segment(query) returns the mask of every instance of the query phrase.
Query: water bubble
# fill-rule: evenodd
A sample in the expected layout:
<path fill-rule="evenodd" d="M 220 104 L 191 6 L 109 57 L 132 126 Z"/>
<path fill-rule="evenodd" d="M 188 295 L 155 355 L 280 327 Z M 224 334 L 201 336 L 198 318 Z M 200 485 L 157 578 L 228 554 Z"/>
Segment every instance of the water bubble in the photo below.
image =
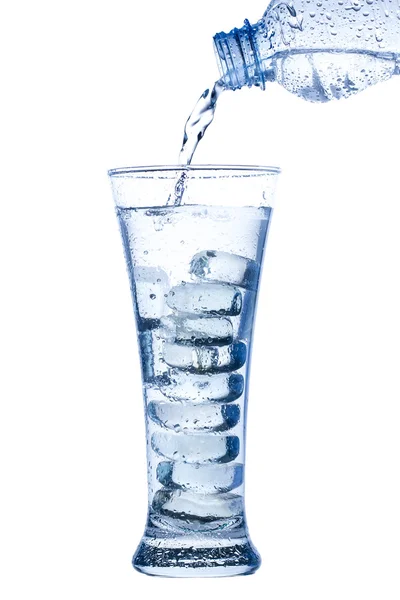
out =
<path fill-rule="evenodd" d="M 382 32 L 378 27 L 375 31 L 375 37 L 377 42 L 382 42 L 383 38 L 383 36 Z"/>
<path fill-rule="evenodd" d="M 150 297 L 153 301 L 154 300 L 156 299 L 156 295 L 152 293 L 151 295 L 150 293 Z"/>

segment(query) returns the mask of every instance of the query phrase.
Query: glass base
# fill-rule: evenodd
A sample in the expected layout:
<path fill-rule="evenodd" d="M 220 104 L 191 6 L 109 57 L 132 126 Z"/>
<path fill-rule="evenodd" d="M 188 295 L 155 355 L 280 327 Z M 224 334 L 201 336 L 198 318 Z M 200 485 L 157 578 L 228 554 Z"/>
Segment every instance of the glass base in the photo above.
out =
<path fill-rule="evenodd" d="M 132 563 L 135 569 L 148 575 L 170 577 L 220 577 L 252 574 L 258 569 L 261 563 L 260 557 L 246 533 L 241 535 L 238 531 L 212 533 L 211 535 L 188 535 L 171 537 L 155 528 L 148 528 L 133 558 Z"/>

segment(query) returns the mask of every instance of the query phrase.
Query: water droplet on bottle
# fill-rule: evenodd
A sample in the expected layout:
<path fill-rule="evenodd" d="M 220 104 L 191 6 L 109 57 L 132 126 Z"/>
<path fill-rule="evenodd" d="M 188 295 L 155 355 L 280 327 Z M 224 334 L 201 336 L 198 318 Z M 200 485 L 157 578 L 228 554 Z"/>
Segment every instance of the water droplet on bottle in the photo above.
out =
<path fill-rule="evenodd" d="M 345 9 L 348 10 L 353 10 L 357 12 L 362 9 L 362 4 L 357 0 L 353 0 L 352 4 L 350 6 L 346 6 Z"/>
<path fill-rule="evenodd" d="M 383 38 L 383 36 L 382 32 L 379 28 L 375 30 L 375 37 L 377 42 L 382 42 Z"/>
<path fill-rule="evenodd" d="M 150 299 L 154 300 L 155 298 L 156 300 L 156 295 L 154 294 L 150 294 Z"/>
<path fill-rule="evenodd" d="M 316 15 L 316 13 L 314 12 L 310 12 L 309 14 L 311 18 L 314 18 Z"/>

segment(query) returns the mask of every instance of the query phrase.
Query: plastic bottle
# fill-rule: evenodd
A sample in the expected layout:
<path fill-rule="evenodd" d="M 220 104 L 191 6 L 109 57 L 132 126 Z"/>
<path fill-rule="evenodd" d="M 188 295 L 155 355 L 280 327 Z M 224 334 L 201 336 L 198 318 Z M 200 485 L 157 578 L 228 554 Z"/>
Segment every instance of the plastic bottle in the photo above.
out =
<path fill-rule="evenodd" d="M 392 0 L 297 0 L 293 2 L 271 2 L 261 19 L 254 26 L 246 19 L 243 27 L 233 29 L 228 33 L 217 33 L 214 38 L 217 59 L 225 88 L 238 89 L 244 86 L 258 86 L 264 90 L 266 82 L 276 81 L 293 93 L 309 101 L 323 102 L 336 98 L 347 97 L 390 77 L 400 71 L 400 5 Z"/>

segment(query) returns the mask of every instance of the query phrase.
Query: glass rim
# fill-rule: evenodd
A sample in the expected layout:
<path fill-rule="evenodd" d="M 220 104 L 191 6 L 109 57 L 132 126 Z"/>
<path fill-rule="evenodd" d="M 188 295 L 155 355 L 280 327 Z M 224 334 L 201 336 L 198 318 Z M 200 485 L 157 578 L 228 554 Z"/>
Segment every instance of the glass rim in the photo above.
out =
<path fill-rule="evenodd" d="M 128 167 L 115 168 L 108 170 L 108 177 L 123 176 L 131 176 L 140 175 L 145 173 L 150 174 L 174 173 L 179 172 L 195 173 L 210 172 L 224 172 L 225 175 L 230 172 L 235 173 L 243 173 L 259 175 L 266 174 L 280 174 L 281 170 L 279 167 L 254 165 L 233 165 L 211 164 L 206 164 L 184 165 L 156 165 Z"/>

